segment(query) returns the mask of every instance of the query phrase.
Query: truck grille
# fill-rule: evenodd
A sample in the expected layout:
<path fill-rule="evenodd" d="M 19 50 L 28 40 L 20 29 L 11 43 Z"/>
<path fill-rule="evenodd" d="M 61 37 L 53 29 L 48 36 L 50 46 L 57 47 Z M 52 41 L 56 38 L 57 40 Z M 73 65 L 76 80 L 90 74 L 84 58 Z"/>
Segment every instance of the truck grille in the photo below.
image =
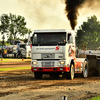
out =
<path fill-rule="evenodd" d="M 42 62 L 42 67 L 54 67 L 54 62 Z"/>
<path fill-rule="evenodd" d="M 44 59 L 49 58 L 53 58 L 51 59 L 55 58 L 55 54 L 53 53 L 43 53 L 42 55 L 41 53 L 41 58 Z"/>

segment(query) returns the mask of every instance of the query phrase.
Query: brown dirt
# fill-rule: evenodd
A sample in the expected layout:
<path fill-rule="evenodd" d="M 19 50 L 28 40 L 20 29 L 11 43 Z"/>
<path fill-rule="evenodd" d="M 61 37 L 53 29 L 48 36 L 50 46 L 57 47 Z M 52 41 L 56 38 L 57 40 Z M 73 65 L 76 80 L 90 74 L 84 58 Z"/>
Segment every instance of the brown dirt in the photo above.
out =
<path fill-rule="evenodd" d="M 62 97 L 66 96 L 68 99 L 69 100 L 88 100 L 90 98 L 95 97 L 99 95 L 100 95 L 100 77 L 96 77 L 82 78 L 79 76 L 78 76 L 72 80 L 66 80 L 66 78 L 61 78 L 63 77 L 57 78 L 50 78 L 49 75 L 43 75 L 43 78 L 41 80 L 37 80 L 34 78 L 34 74 L 30 71 L 32 70 L 30 69 L 26 70 L 20 70 L 12 71 L 0 72 L 0 100 L 62 100 Z M 27 62 L 28 63 L 19 63 L 15 64 L 15 61 L 14 63 L 9 65 L 10 64 L 3 64 L 5 63 L 0 64 L 0 68 L 3 67 L 19 67 L 31 66 L 31 63 Z"/>

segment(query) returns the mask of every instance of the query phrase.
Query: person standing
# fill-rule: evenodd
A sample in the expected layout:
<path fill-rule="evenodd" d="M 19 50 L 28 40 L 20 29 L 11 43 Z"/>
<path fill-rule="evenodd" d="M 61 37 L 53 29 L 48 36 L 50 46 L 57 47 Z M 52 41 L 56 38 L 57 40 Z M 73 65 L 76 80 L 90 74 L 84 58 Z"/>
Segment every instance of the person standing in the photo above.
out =
<path fill-rule="evenodd" d="M 0 58 L 2 55 L 2 51 L 0 47 Z"/>
<path fill-rule="evenodd" d="M 22 58 L 21 49 L 19 49 L 18 52 L 18 58 Z"/>

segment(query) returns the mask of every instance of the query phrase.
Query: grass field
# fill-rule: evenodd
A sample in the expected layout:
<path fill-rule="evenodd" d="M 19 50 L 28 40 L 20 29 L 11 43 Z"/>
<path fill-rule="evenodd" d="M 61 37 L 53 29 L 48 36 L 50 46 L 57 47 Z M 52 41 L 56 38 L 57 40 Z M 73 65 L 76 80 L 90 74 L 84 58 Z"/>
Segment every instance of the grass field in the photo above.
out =
<path fill-rule="evenodd" d="M 31 59 L 12 59 L 4 58 L 0 58 L 0 62 L 19 62 L 26 61 L 24 62 L 28 61 L 31 61 Z"/>
<path fill-rule="evenodd" d="M 7 71 L 16 70 L 27 69 L 31 69 L 31 67 L 16 67 L 18 68 L 12 67 L 14 68 L 0 68 L 0 71 Z"/>
<path fill-rule="evenodd" d="M 30 61 L 31 63 L 31 59 L 22 59 L 24 60 L 20 59 L 14 59 L 8 58 L 10 59 L 6 58 L 1 59 L 0 57 L 0 62 L 25 62 Z M 0 68 L 0 72 L 3 71 L 7 71 L 16 70 L 27 69 L 31 69 L 31 67 L 11 67 L 13 68 L 8 67 L 10 68 Z"/>
<path fill-rule="evenodd" d="M 100 100 L 100 96 L 92 98 L 89 100 Z"/>

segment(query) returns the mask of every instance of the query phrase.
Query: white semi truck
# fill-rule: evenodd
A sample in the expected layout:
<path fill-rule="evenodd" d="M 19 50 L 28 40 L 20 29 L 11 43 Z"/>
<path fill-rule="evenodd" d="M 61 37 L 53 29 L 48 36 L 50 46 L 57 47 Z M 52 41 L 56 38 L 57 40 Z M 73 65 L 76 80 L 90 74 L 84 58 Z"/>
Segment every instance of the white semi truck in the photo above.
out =
<path fill-rule="evenodd" d="M 87 59 L 83 58 L 84 59 L 76 58 L 75 45 L 75 35 L 74 31 L 72 31 L 61 29 L 62 30 L 58 29 L 59 30 L 35 30 L 33 35 L 32 44 L 32 52 L 31 71 L 34 72 L 35 78 L 37 79 L 41 79 L 43 74 L 48 74 L 52 77 L 58 77 L 59 75 L 63 75 L 68 79 L 73 79 L 75 73 L 82 73 L 83 77 L 87 77 L 88 75 L 88 63 Z"/>

